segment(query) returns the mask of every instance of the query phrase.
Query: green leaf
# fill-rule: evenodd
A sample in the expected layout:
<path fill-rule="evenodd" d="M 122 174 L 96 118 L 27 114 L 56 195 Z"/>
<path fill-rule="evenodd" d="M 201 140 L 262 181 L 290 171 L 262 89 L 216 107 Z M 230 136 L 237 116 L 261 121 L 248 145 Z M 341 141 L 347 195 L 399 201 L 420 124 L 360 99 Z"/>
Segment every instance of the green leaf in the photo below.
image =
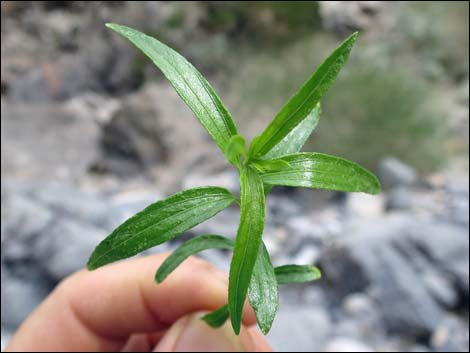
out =
<path fill-rule="evenodd" d="M 87 264 L 88 269 L 92 270 L 112 262 L 129 257 L 152 247 L 168 241 L 183 232 L 208 219 L 227 207 L 236 199 L 227 189 L 216 187 L 201 187 L 180 192 L 151 205 L 127 220 L 117 228 L 95 248 Z"/>
<path fill-rule="evenodd" d="M 317 125 L 319 121 L 321 110 L 320 102 L 317 104 L 306 118 L 301 122 L 287 135 L 265 155 L 262 157 L 265 159 L 272 159 L 280 157 L 289 154 L 295 153 L 300 151 L 307 140 Z"/>
<path fill-rule="evenodd" d="M 342 158 L 319 153 L 310 153 L 306 152 L 288 155 L 281 158 L 289 164 L 288 168 L 282 168 L 268 171 L 262 175 L 263 182 L 267 184 L 300 187 L 316 188 L 352 192 L 363 192 L 372 194 L 376 194 L 380 192 L 380 184 L 376 176 L 369 171 L 355 163 Z M 273 162 L 279 165 L 276 158 Z"/>
<path fill-rule="evenodd" d="M 210 85 L 197 69 L 182 56 L 174 50 L 152 37 L 146 35 L 134 29 L 121 25 L 108 23 L 106 26 L 111 29 L 122 35 L 129 40 L 146 55 L 152 60 L 154 64 L 158 67 L 173 86 L 179 95 L 194 113 L 201 123 L 219 146 L 224 152 L 231 137 L 237 134 L 237 130 L 228 111 Z"/>
<path fill-rule="evenodd" d="M 156 273 L 155 279 L 159 284 L 179 265 L 190 256 L 207 249 L 232 249 L 234 243 L 231 239 L 218 235 L 201 235 L 187 241 L 179 247 L 163 262 Z"/>
<path fill-rule="evenodd" d="M 321 278 L 321 272 L 317 267 L 308 265 L 286 265 L 280 266 L 274 269 L 278 284 L 280 285 L 292 283 L 300 283 L 317 280 Z"/>
<path fill-rule="evenodd" d="M 237 166 L 240 164 L 241 158 L 245 153 L 245 139 L 240 135 L 235 135 L 231 137 L 227 146 L 225 154 L 228 161 L 233 164 Z"/>
<path fill-rule="evenodd" d="M 220 327 L 225 323 L 229 316 L 228 305 L 226 305 L 228 304 L 224 305 L 218 309 L 201 317 L 201 320 L 205 321 L 208 325 L 214 328 L 216 328 Z"/>
<path fill-rule="evenodd" d="M 249 300 L 252 307 L 254 309 L 258 324 L 262 332 L 266 335 L 270 330 L 279 305 L 279 297 L 278 286 L 275 272 L 265 245 L 261 243 L 258 256 L 255 265 L 249 289 Z"/>
<path fill-rule="evenodd" d="M 255 158 L 261 158 L 273 149 L 287 135 L 307 117 L 330 87 L 348 58 L 357 36 L 357 31 L 348 38 L 324 61 L 296 94 L 283 107 L 273 120 L 263 132 L 263 133 L 254 139 L 250 147 L 249 156 Z"/>
<path fill-rule="evenodd" d="M 273 185 L 265 184 L 263 185 L 265 197 L 272 191 L 273 187 Z"/>
<path fill-rule="evenodd" d="M 264 221 L 265 203 L 263 185 L 260 177 L 256 171 L 249 166 L 244 166 L 241 172 L 240 184 L 241 192 L 241 212 L 239 228 L 238 228 L 230 270 L 229 281 L 229 290 L 228 303 L 231 320 L 234 331 L 238 336 L 242 319 L 242 311 L 243 307 L 255 264 L 257 259 L 264 226 Z"/>

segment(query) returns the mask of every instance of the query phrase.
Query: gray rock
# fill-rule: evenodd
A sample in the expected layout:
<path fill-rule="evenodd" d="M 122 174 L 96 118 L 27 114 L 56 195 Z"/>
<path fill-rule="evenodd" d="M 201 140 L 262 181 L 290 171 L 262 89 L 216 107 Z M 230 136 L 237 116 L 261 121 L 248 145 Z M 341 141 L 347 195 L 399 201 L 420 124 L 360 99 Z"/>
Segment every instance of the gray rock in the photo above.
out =
<path fill-rule="evenodd" d="M 357 339 L 369 335 L 370 337 L 371 332 L 366 331 L 362 323 L 350 318 L 340 316 L 340 319 L 334 323 L 334 332 L 335 336 L 346 337 L 352 339 Z M 382 328 L 378 327 L 376 328 L 380 330 Z"/>
<path fill-rule="evenodd" d="M 43 205 L 20 193 L 7 192 L 2 198 L 2 210 L 1 214 L 2 232 L 2 257 L 8 260 L 18 260 L 30 258 L 34 251 L 33 242 L 38 235 L 42 232 L 53 219 L 53 214 Z"/>
<path fill-rule="evenodd" d="M 387 196 L 386 207 L 387 210 L 410 210 L 413 206 L 413 197 L 411 193 L 411 190 L 405 187 L 396 187 L 389 192 Z"/>
<path fill-rule="evenodd" d="M 384 206 L 385 202 L 383 195 L 371 195 L 363 193 L 349 193 L 346 197 L 346 208 L 350 217 L 356 218 L 358 217 L 363 218 L 380 217 L 384 210 Z"/>
<path fill-rule="evenodd" d="M 330 28 L 342 33 L 353 30 L 363 30 L 369 28 L 381 18 L 381 13 L 384 12 L 384 5 L 382 1 L 353 1 L 345 3 L 325 2 L 319 3 L 320 9 L 320 14 L 326 28 Z M 383 23 L 379 26 L 382 27 Z"/>
<path fill-rule="evenodd" d="M 324 350 L 326 352 L 374 352 L 375 350 L 363 343 L 359 341 L 350 338 L 344 337 L 335 337 L 325 345 Z"/>
<path fill-rule="evenodd" d="M 43 57 L 41 65 L 36 65 L 23 73 L 15 76 L 10 83 L 8 97 L 11 102 L 42 102 L 54 100 L 64 100 L 84 92 L 90 91 L 103 93 L 107 92 L 120 93 L 128 92 L 138 87 L 142 80 L 142 73 L 135 69 L 134 61 L 137 53 L 129 50 L 120 43 L 114 44 L 118 38 L 106 39 L 103 34 L 106 30 L 101 27 L 98 31 L 95 27 L 92 36 L 83 34 L 78 38 L 86 42 L 80 50 L 72 54 L 63 52 L 56 54 L 59 58 L 52 60 Z"/>
<path fill-rule="evenodd" d="M 378 283 L 376 295 L 381 311 L 385 326 L 389 331 L 418 337 L 431 331 L 439 321 L 442 315 L 440 308 L 436 304 L 424 286 L 420 281 L 419 274 L 413 271 L 403 258 L 395 251 L 390 247 L 379 247 L 376 254 L 377 258 L 368 265 L 370 272 L 375 272 L 373 282 Z M 378 266 L 373 271 L 371 266 Z"/>
<path fill-rule="evenodd" d="M 110 207 L 97 192 L 88 192 L 81 190 L 78 186 L 71 183 L 62 182 L 60 183 L 43 183 L 31 188 L 30 193 L 32 197 L 48 207 L 54 214 L 56 219 L 69 218 L 76 219 L 85 223 L 91 223 L 98 226 L 106 225 L 110 211 Z"/>
<path fill-rule="evenodd" d="M 438 326 L 432 334 L 430 342 L 433 350 L 439 352 L 465 352 L 469 350 L 469 329 L 468 320 L 466 323 L 450 313 Z"/>
<path fill-rule="evenodd" d="M 297 239 L 308 238 L 315 239 L 321 239 L 325 234 L 327 232 L 324 226 L 313 221 L 307 217 L 300 215 L 300 216 L 289 218 L 286 223 L 287 231 L 290 237 L 294 237 Z"/>
<path fill-rule="evenodd" d="M 436 267 L 441 273 L 445 273 L 450 280 L 453 287 L 458 288 L 468 299 L 469 287 L 469 243 L 468 230 L 448 223 L 441 223 L 432 222 L 423 224 L 412 224 L 408 230 L 410 238 L 413 244 L 417 244 L 420 251 L 430 264 Z"/>
<path fill-rule="evenodd" d="M 324 292 L 318 284 L 314 282 L 304 287 L 300 286 L 299 287 L 303 289 L 300 303 L 301 302 L 308 306 L 326 306 L 326 302 L 324 296 Z M 291 287 L 293 288 L 297 286 L 288 286 L 285 288 Z"/>
<path fill-rule="evenodd" d="M 63 219 L 59 221 L 50 228 L 39 241 L 36 248 L 36 252 L 37 260 L 52 279 L 58 281 L 64 278 L 70 274 L 85 267 L 88 259 L 93 250 L 108 233 L 101 229 L 85 224 L 76 221 Z"/>
<path fill-rule="evenodd" d="M 169 192 L 180 190 L 182 181 L 188 174 L 197 175 L 212 175 L 220 172 L 220 167 L 225 166 L 223 154 L 215 148 L 204 129 L 194 117 L 192 112 L 183 104 L 171 85 L 165 82 L 160 84 L 148 84 L 133 95 L 126 98 L 109 122 L 104 125 L 103 132 L 101 136 L 101 155 L 94 164 L 94 170 L 112 172 L 125 177 L 133 176 L 145 172 L 157 180 L 160 188 Z"/>
<path fill-rule="evenodd" d="M 455 309 L 459 303 L 459 296 L 456 290 L 457 289 L 452 286 L 452 282 L 442 274 L 440 275 L 436 272 L 430 272 L 425 274 L 422 278 L 428 290 L 437 302 L 446 308 L 451 309 Z"/>
<path fill-rule="evenodd" d="M 72 115 L 84 120 L 91 119 L 101 125 L 108 123 L 119 109 L 120 109 L 122 102 L 121 100 L 116 98 L 102 95 L 92 92 L 85 92 L 85 93 L 75 96 L 66 101 L 64 104 L 65 109 Z"/>
<path fill-rule="evenodd" d="M 385 329 L 389 331 L 413 337 L 419 337 L 432 331 L 442 316 L 442 311 L 431 296 L 421 279 L 420 274 L 413 266 L 407 256 L 400 252 L 395 243 L 404 243 L 403 247 L 413 247 L 413 243 L 408 240 L 406 233 L 415 220 L 402 216 L 395 215 L 386 218 L 364 224 L 340 244 L 327 250 L 322 256 L 320 262 L 323 270 L 325 283 L 329 283 L 333 289 L 331 295 L 341 298 L 351 293 L 362 292 L 368 289 L 372 290 L 373 297 L 378 305 Z"/>
<path fill-rule="evenodd" d="M 304 211 L 301 207 L 299 203 L 283 195 L 270 194 L 266 199 L 267 219 L 272 220 L 273 224 L 279 225 L 283 225 L 287 219 L 301 215 Z"/>
<path fill-rule="evenodd" d="M 50 290 L 46 280 L 42 277 L 31 273 L 26 277 L 13 277 L 4 270 L 4 265 L 2 262 L 1 291 L 1 325 L 13 330 L 16 329 L 21 323 L 35 308 L 46 296 Z"/>
<path fill-rule="evenodd" d="M 166 161 L 168 157 L 168 146 L 165 145 L 163 137 L 164 131 L 159 124 L 158 113 L 152 102 L 142 98 L 142 95 L 134 95 L 124 101 L 122 105 L 114 114 L 110 121 L 103 126 L 101 138 L 102 157 L 94 164 L 94 169 L 101 171 L 101 170 L 110 171 L 123 176 L 127 176 L 135 174 L 139 172 L 143 169 L 148 168 L 156 163 L 162 163 Z"/>
<path fill-rule="evenodd" d="M 451 222 L 464 227 L 469 228 L 469 202 L 468 191 L 467 193 L 455 194 L 449 197 L 447 206 L 448 214 L 448 218 Z"/>
<path fill-rule="evenodd" d="M 34 181 L 43 180 L 69 180 L 83 176 L 87 171 L 92 161 L 96 159 L 98 151 L 98 136 L 99 128 L 97 124 L 90 119 L 80 119 L 72 115 L 60 104 L 2 104 L 1 121 L 2 121 L 1 138 L 2 156 L 8 156 L 8 158 L 2 158 L 2 176 Z"/>
<path fill-rule="evenodd" d="M 343 300 L 342 307 L 345 313 L 350 316 L 358 318 L 363 317 L 373 317 L 376 313 L 375 314 L 376 309 L 376 305 L 371 298 L 364 294 L 360 293 L 355 293 L 349 295 Z"/>
<path fill-rule="evenodd" d="M 390 188 L 400 186 L 415 186 L 420 184 L 421 182 L 416 171 L 410 166 L 393 157 L 389 157 L 382 160 L 379 165 L 377 173 L 383 187 L 386 188 Z"/>
<path fill-rule="evenodd" d="M 319 247 L 314 245 L 310 243 L 310 244 L 307 245 L 302 247 L 298 253 L 292 258 L 292 263 L 298 264 L 313 265 L 318 260 L 320 252 Z"/>
<path fill-rule="evenodd" d="M 305 307 L 284 305 L 280 307 L 272 328 L 267 337 L 272 346 L 275 351 L 296 351 L 300 352 L 313 351 L 319 351 L 328 337 L 332 328 L 331 322 L 327 313 L 320 307 Z"/>
<path fill-rule="evenodd" d="M 102 213 L 105 220 L 103 227 L 108 230 L 111 231 L 136 213 L 141 211 L 148 206 L 160 200 L 165 199 L 161 192 L 153 187 L 143 187 L 143 188 L 128 190 L 124 190 L 113 194 L 113 195 L 106 199 L 105 205 L 106 211 Z"/>

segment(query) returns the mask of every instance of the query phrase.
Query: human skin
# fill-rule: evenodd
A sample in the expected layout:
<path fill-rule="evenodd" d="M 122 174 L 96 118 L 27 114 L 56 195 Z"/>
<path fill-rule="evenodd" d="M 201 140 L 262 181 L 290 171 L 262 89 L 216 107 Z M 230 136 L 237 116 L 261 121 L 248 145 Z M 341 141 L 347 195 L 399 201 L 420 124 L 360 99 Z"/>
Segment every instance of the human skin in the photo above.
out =
<path fill-rule="evenodd" d="M 6 351 L 208 351 L 271 351 L 265 337 L 253 325 L 257 322 L 250 306 L 245 303 L 243 327 L 239 336 L 235 336 L 228 321 L 221 329 L 210 328 L 200 320 L 201 312 L 213 311 L 227 302 L 228 277 L 226 273 L 222 272 L 203 260 L 191 257 L 180 266 L 162 283 L 157 285 L 154 280 L 155 271 L 169 254 L 160 254 L 134 259 L 106 266 L 91 272 L 84 270 L 72 275 L 59 284 L 56 288 L 21 325 L 6 348 Z"/>

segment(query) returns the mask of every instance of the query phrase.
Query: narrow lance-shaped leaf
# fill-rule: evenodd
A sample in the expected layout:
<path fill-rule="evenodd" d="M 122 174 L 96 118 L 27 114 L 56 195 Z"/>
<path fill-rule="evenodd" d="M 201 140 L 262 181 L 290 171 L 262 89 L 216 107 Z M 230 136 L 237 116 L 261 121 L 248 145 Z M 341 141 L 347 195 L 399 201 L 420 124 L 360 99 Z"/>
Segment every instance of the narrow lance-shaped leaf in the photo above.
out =
<path fill-rule="evenodd" d="M 232 249 L 234 244 L 233 240 L 227 238 L 220 235 L 200 235 L 185 242 L 172 253 L 161 265 L 156 273 L 155 280 L 160 283 L 178 266 L 185 260 L 192 255 L 208 249 Z"/>
<path fill-rule="evenodd" d="M 242 317 L 242 311 L 255 264 L 257 259 L 264 226 L 264 215 L 265 203 L 263 185 L 260 177 L 257 172 L 248 166 L 244 166 L 241 172 L 240 186 L 241 190 L 241 207 L 240 224 L 238 230 L 230 269 L 229 282 L 229 290 L 228 303 L 231 320 L 234 332 L 239 335 Z"/>
<path fill-rule="evenodd" d="M 249 155 L 254 158 L 260 158 L 267 154 L 273 148 L 301 122 L 307 117 L 323 96 L 336 78 L 339 72 L 347 60 L 357 36 L 356 32 L 348 38 L 324 61 L 296 94 L 283 107 L 273 120 L 267 127 L 262 134 L 255 138 L 250 146 Z"/>
<path fill-rule="evenodd" d="M 312 281 L 317 280 L 321 278 L 321 272 L 317 267 L 308 265 L 286 265 L 280 266 L 274 269 L 278 285 L 293 283 L 300 283 Z"/>
<path fill-rule="evenodd" d="M 262 174 L 262 179 L 264 183 L 274 185 L 315 188 L 352 192 L 363 192 L 372 194 L 376 194 L 380 192 L 380 184 L 376 176 L 371 172 L 355 163 L 345 159 L 320 153 L 309 153 L 305 152 L 285 156 L 280 159 L 288 163 L 289 167 L 285 167 L 273 160 L 274 165 L 281 167 L 276 170 L 274 168 Z"/>
<path fill-rule="evenodd" d="M 285 155 L 295 153 L 300 151 L 305 143 L 306 142 L 317 125 L 319 121 L 321 112 L 321 108 L 320 103 L 318 103 L 312 110 L 306 118 L 301 122 L 288 134 L 277 144 L 267 153 L 263 157 L 263 159 L 272 159 L 281 157 Z"/>
<path fill-rule="evenodd" d="M 218 145 L 224 152 L 231 137 L 237 134 L 237 130 L 228 111 L 206 79 L 182 56 L 174 50 L 156 39 L 129 27 L 116 24 L 106 24 L 107 27 L 122 35 L 129 40 L 146 55 L 152 60 L 154 64 L 158 67 L 173 86 L 179 95 L 190 108 Z"/>
<path fill-rule="evenodd" d="M 266 335 L 270 330 L 279 305 L 279 296 L 277 280 L 269 255 L 264 243 L 261 243 L 257 260 L 254 269 L 249 289 L 249 299 L 251 307 L 254 309 L 258 324 L 262 332 Z"/>
<path fill-rule="evenodd" d="M 235 196 L 225 189 L 218 187 L 201 187 L 180 192 L 149 206 L 126 221 L 116 229 L 95 248 L 87 264 L 88 269 L 92 270 L 112 262 L 132 256 L 147 249 L 165 242 L 175 237 L 181 233 L 210 218 L 228 206 L 235 200 Z"/>
<path fill-rule="evenodd" d="M 205 315 L 201 318 L 204 321 L 210 326 L 214 328 L 216 328 L 220 327 L 225 323 L 229 316 L 228 306 L 227 304 L 214 311 Z"/>

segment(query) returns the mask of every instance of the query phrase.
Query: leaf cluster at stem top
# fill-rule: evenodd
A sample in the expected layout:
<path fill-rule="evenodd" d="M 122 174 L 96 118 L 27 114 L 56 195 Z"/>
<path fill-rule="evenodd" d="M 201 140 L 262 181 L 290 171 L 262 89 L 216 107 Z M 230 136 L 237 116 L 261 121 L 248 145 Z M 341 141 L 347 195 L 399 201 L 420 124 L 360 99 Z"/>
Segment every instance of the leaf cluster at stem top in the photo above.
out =
<path fill-rule="evenodd" d="M 159 268 L 155 277 L 158 283 L 162 282 L 175 268 L 189 256 L 210 248 L 228 249 L 233 250 L 229 279 L 228 304 L 202 318 L 210 325 L 216 327 L 222 325 L 229 316 L 236 335 L 240 331 L 243 307 L 247 294 L 261 330 L 266 334 L 271 327 L 279 304 L 278 285 L 293 282 L 303 282 L 320 278 L 320 270 L 310 265 L 286 265 L 274 268 L 262 239 L 265 219 L 265 197 L 275 185 L 325 189 L 376 194 L 380 191 L 380 184 L 372 173 L 355 163 L 342 158 L 319 153 L 299 152 L 318 123 L 320 115 L 320 99 L 326 93 L 346 62 L 357 37 L 357 32 L 353 34 L 334 50 L 281 109 L 264 131 L 253 140 L 247 149 L 245 139 L 239 134 L 230 114 L 212 87 L 196 68 L 177 52 L 159 41 L 132 28 L 115 24 L 106 24 L 109 28 L 125 37 L 150 58 L 172 85 L 225 155 L 226 160 L 238 169 L 240 176 L 240 199 L 224 188 L 210 186 L 186 190 L 154 203 L 124 222 L 99 244 L 92 253 L 87 266 L 92 270 L 115 261 L 129 257 L 170 240 L 220 212 L 236 200 L 240 206 L 240 223 L 234 241 L 221 235 L 202 235 L 189 240 L 180 246 Z"/>

